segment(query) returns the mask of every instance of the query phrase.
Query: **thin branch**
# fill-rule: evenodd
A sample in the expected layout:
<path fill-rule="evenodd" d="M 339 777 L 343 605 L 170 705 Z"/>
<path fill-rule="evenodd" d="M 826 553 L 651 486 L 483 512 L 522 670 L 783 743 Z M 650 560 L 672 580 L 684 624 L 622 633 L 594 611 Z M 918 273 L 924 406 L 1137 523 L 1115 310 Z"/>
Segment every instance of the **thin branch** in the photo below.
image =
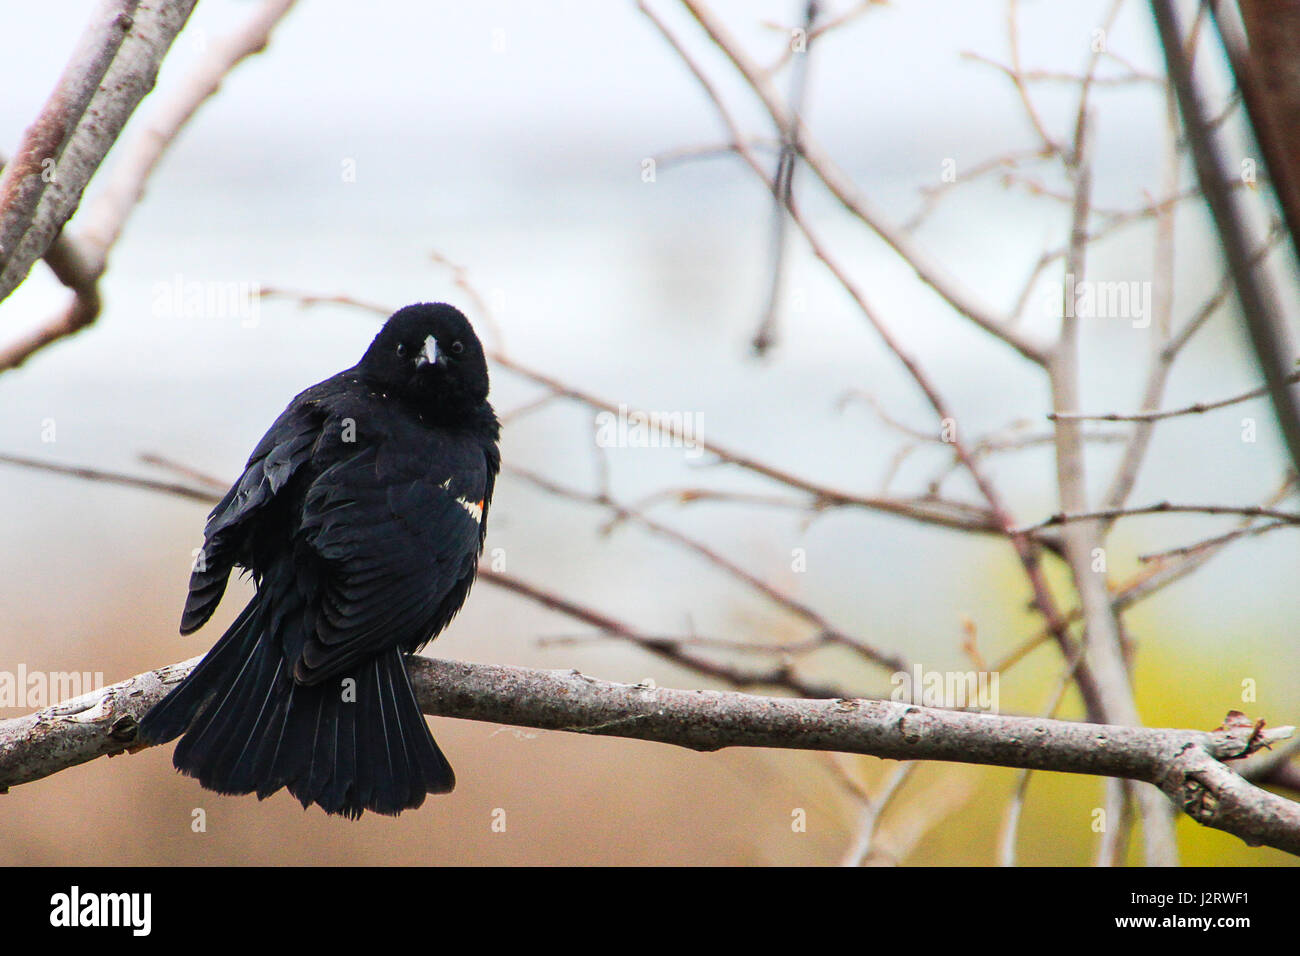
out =
<path fill-rule="evenodd" d="M 857 4 L 838 16 L 833 16 L 807 31 L 808 44 L 846 26 L 873 7 L 886 5 L 889 0 L 861 0 Z M 765 69 L 764 73 L 769 76 L 774 75 L 792 59 L 794 52 L 791 45 L 787 44 L 776 61 Z M 786 25 L 769 22 L 764 22 L 764 26 L 788 34 L 790 28 Z"/>
<path fill-rule="evenodd" d="M 1241 538 L 1258 536 L 1271 531 L 1286 527 L 1293 527 L 1292 522 L 1274 521 L 1269 523 L 1240 527 L 1229 532 L 1190 544 L 1157 552 L 1139 554 L 1136 559 L 1141 563 L 1163 562 L 1172 559 L 1202 553 L 1208 549 L 1215 549 Z"/>
<path fill-rule="evenodd" d="M 1055 421 L 1081 421 L 1085 420 L 1119 422 L 1154 422 L 1176 417 L 1204 413 L 1269 395 L 1269 387 L 1264 385 L 1222 400 L 1207 402 L 1199 402 L 1173 410 L 1139 412 L 1126 414 L 1114 413 L 1097 414 L 1062 412 L 1049 413 L 1047 417 Z M 1300 370 L 1287 375 L 1285 381 L 1292 384 L 1300 382 Z"/>
<path fill-rule="evenodd" d="M 685 444 L 689 441 L 704 454 L 711 455 L 721 463 L 737 467 L 809 495 L 816 507 L 859 507 L 959 530 L 995 533 L 1001 531 L 989 511 L 973 505 L 937 498 L 904 499 L 895 497 L 863 495 L 822 485 L 695 435 L 687 435 L 680 424 L 646 416 L 646 424 L 668 439 Z M 629 415 L 636 410 L 610 402 L 521 363 L 499 352 L 488 350 L 488 357 L 499 366 L 545 389 L 554 397 L 574 401 L 595 411 Z M 363 302 L 344 295 L 331 296 L 305 293 L 279 288 L 261 288 L 262 297 L 293 297 L 302 305 L 339 304 L 357 307 L 386 317 L 392 310 L 385 306 Z"/>
<path fill-rule="evenodd" d="M 760 100 L 779 130 L 798 126 L 803 161 L 845 209 L 865 224 L 883 240 L 911 267 L 918 277 L 957 312 L 1037 364 L 1046 364 L 1046 352 L 1042 345 L 1011 327 L 1004 319 L 972 300 L 961 285 L 925 254 L 903 230 L 891 224 L 871 206 L 813 138 L 803 123 L 791 118 L 760 69 L 739 46 L 711 12 L 696 0 L 680 0 L 712 41 L 730 60 Z M 657 24 L 705 84 L 703 77 L 680 45 L 656 19 Z M 732 140 L 742 140 L 741 136 L 733 134 Z"/>
<path fill-rule="evenodd" d="M 480 565 L 478 574 L 481 579 L 564 615 L 592 626 L 602 635 L 619 639 L 702 676 L 718 680 L 736 688 L 783 688 L 801 696 L 819 699 L 837 698 L 847 692 L 845 688 L 809 681 L 799 676 L 789 664 L 781 661 L 765 670 L 744 670 L 699 654 L 694 650 L 694 637 L 668 638 L 647 634 L 598 610 L 581 605 L 574 601 L 512 576 L 495 571 L 485 563 Z"/>
<path fill-rule="evenodd" d="M 1162 418 L 1208 410 L 1210 406 L 1193 406 L 1173 412 L 1160 412 L 1158 408 L 1175 361 L 1182 350 L 1227 298 L 1232 289 L 1230 274 L 1225 274 L 1220 283 L 1175 335 L 1170 333 L 1169 322 L 1172 305 L 1172 211 L 1157 220 L 1157 266 L 1161 292 L 1154 310 L 1152 336 L 1153 354 L 1142 401 L 1145 412 L 1119 419 L 1138 422 L 1102 503 L 1107 508 L 1123 508 L 1136 484 L 1138 472 L 1144 460 L 1154 433 L 1154 424 Z M 1257 267 L 1285 234 L 1279 219 L 1273 226 L 1268 237 L 1252 257 L 1252 263 Z M 1166 175 L 1176 186 L 1178 158 L 1172 142 L 1167 156 Z M 1176 111 L 1171 92 L 1169 102 L 1170 140 L 1176 139 Z M 1248 399 L 1250 395 L 1223 403 Z"/>
<path fill-rule="evenodd" d="M 1038 112 L 1024 79 L 1024 72 L 1020 62 L 1018 0 L 1009 0 L 1007 14 L 1011 67 L 1007 72 L 1021 100 L 1025 113 L 1037 135 L 1044 151 L 1056 154 L 1063 155 L 1061 146 L 1047 130 Z"/>
<path fill-rule="evenodd" d="M 30 469 L 54 473 L 81 479 L 170 494 L 213 505 L 220 500 L 220 495 L 207 488 L 198 488 L 188 485 L 145 478 L 89 467 L 58 464 L 54 462 L 0 453 L 0 463 Z"/>
<path fill-rule="evenodd" d="M 609 510 L 621 522 L 632 522 L 696 555 L 724 573 L 745 584 L 752 590 L 817 629 L 821 644 L 837 644 L 851 649 L 867 660 L 891 672 L 908 671 L 911 665 L 900 655 L 879 650 L 862 639 L 845 633 L 834 627 L 816 610 L 730 560 L 711 547 L 683 533 L 654 520 L 635 508 L 620 504 L 605 494 L 590 495 L 559 484 L 528 470 L 507 466 L 504 472 L 558 497 L 593 505 Z"/>
<path fill-rule="evenodd" d="M 479 566 L 478 576 L 492 584 L 527 598 L 540 605 L 592 626 L 602 635 L 622 639 L 657 656 L 702 675 L 742 688 L 778 687 L 806 697 L 831 698 L 847 693 L 845 688 L 808 681 L 800 676 L 785 662 L 761 671 L 743 670 L 695 653 L 692 638 L 669 638 L 649 635 L 604 613 L 520 579 L 494 570 L 485 562 Z M 224 485 L 217 486 L 212 479 L 202 478 L 204 487 L 162 482 L 98 469 L 64 465 L 0 453 L 0 463 L 60 474 L 79 479 L 113 484 L 178 496 L 212 505 L 220 499 Z M 902 658 L 892 659 L 855 638 L 828 627 L 821 635 L 824 641 L 849 647 L 865 657 L 879 661 L 895 661 L 898 669 L 907 669 Z M 820 620 L 816 613 L 808 608 L 809 619 Z M 792 609 L 798 605 L 791 599 L 789 605 Z"/>
<path fill-rule="evenodd" d="M 842 866 L 861 867 L 872 854 L 881 817 L 903 785 L 911 777 L 918 765 L 910 761 L 901 763 L 892 769 L 878 793 L 864 799 L 864 807 L 858 822 L 857 837 L 842 861 Z"/>
<path fill-rule="evenodd" d="M 962 57 L 990 67 L 1002 73 L 1014 82 L 1018 81 L 1023 84 L 1034 83 L 1058 83 L 1076 85 L 1084 83 L 1086 78 L 1078 74 L 1065 71 L 1043 70 L 1015 70 L 1012 66 L 999 62 L 991 56 L 968 50 L 961 53 Z M 1090 85 L 1101 87 L 1128 86 L 1138 84 L 1149 84 L 1162 86 L 1165 81 L 1163 77 L 1135 69 L 1131 69 L 1124 74 L 1111 76 L 1095 76 L 1089 81 Z"/>
<path fill-rule="evenodd" d="M 1035 607 L 1043 614 L 1053 634 L 1067 654 L 1072 644 L 1053 595 L 1040 566 L 1038 542 L 1014 532 L 1014 524 L 1000 494 L 954 431 L 952 447 L 990 507 L 993 528 L 1008 538 L 1029 580 Z M 851 297 L 878 336 L 905 367 L 935 412 L 939 423 L 956 423 L 940 393 L 910 354 L 906 352 L 868 301 L 858 284 L 849 277 L 792 202 L 788 209 L 793 221 L 800 227 L 812 250 Z M 765 104 L 778 125 L 791 122 L 746 57 L 723 32 L 710 13 L 693 0 L 681 0 L 714 41 L 726 53 Z M 735 132 L 735 125 L 712 84 L 676 38 L 643 4 L 642 8 L 696 76 L 717 107 L 737 142 L 742 138 Z M 1078 671 L 1078 685 L 1091 715 L 1101 715 L 1100 699 L 1087 666 Z M 770 190 L 774 188 L 757 160 L 746 150 L 740 154 Z M 1013 344 L 1028 345 L 1013 332 L 1007 339 L 999 321 L 987 330 Z M 1042 365 L 1048 361 L 1048 354 L 1034 348 L 1026 355 Z M 968 313 L 956 300 L 948 299 L 954 307 L 983 326 L 984 320 Z M 805 139 L 805 159 L 813 166 L 812 145 Z M 879 233 L 880 223 L 869 223 Z M 922 273 L 915 260 L 908 259 Z M 825 168 L 832 169 L 827 159 Z"/>
<path fill-rule="evenodd" d="M 1123 626 L 1104 579 L 1093 565 L 1093 556 L 1103 544 L 1106 527 L 1097 521 L 1067 524 L 1062 534 L 1065 555 L 1077 593 L 1084 626 L 1084 656 L 1076 662 L 1079 670 L 1086 666 L 1095 683 L 1102 708 L 1097 712 L 1108 722 L 1136 726 L 1141 724 L 1124 653 Z M 1064 266 L 1071 286 L 1083 279 L 1088 249 L 1088 228 L 1092 200 L 1094 125 L 1090 101 L 1091 81 L 1100 60 L 1100 50 L 1094 47 L 1080 88 L 1070 152 L 1062 158 L 1074 188 L 1069 249 Z M 1119 824 L 1129 819 L 1125 812 L 1131 799 L 1139 805 L 1143 823 L 1145 859 L 1148 865 L 1173 866 L 1179 861 L 1173 820 L 1166 803 L 1148 786 L 1121 788 L 1108 783 L 1106 802 L 1109 822 Z M 1058 341 L 1050 353 L 1048 368 L 1054 411 L 1078 408 L 1080 322 L 1071 302 L 1066 302 Z M 1086 454 L 1079 423 L 1057 422 L 1057 481 L 1062 509 L 1080 511 L 1086 508 Z M 1118 860 L 1128 826 L 1114 825 L 1101 836 L 1097 857 L 1103 864 Z M 1102 25 L 1108 33 L 1120 11 L 1122 0 L 1112 0 Z"/>
<path fill-rule="evenodd" d="M 142 453 L 138 456 L 141 462 L 169 471 L 208 487 L 220 495 L 225 493 L 229 486 L 229 481 L 199 470 L 156 453 Z"/>
<path fill-rule="evenodd" d="M 766 307 L 751 344 L 757 356 L 765 355 L 775 342 L 789 248 L 788 237 L 789 213 L 800 148 L 800 117 L 805 99 L 814 39 L 814 28 L 819 12 L 819 0 L 807 0 L 802 31 L 803 43 L 801 54 L 794 61 L 788 105 L 791 121 L 789 125 L 779 128 L 781 143 L 773 189 L 774 197 L 771 243 L 770 281 Z M 793 39 L 788 44 L 793 51 L 795 45 Z"/>
<path fill-rule="evenodd" d="M 1114 601 L 1118 610 L 1124 611 L 1167 586 L 1192 574 L 1224 550 L 1238 536 L 1221 536 L 1220 540 L 1202 542 L 1196 546 L 1183 549 L 1181 554 L 1173 554 L 1168 558 L 1154 559 L 1117 592 Z M 1289 497 L 1296 483 L 1295 474 L 1288 474 L 1275 492 L 1265 499 L 1265 507 L 1273 507 Z M 1240 529 L 1250 529 L 1256 518 L 1247 516 L 1241 522 Z"/>
<path fill-rule="evenodd" d="M 1178 351 L 1167 348 L 1171 334 L 1175 281 L 1175 262 L 1174 253 L 1176 204 L 1171 204 L 1157 215 L 1155 226 L 1153 314 L 1150 318 L 1147 336 L 1151 355 L 1142 401 L 1143 409 L 1158 409 Z M 1124 507 L 1137 481 L 1139 472 L 1146 460 L 1154 430 L 1152 423 L 1143 423 L 1133 429 L 1102 502 L 1105 507 Z M 1166 195 L 1177 195 L 1181 165 L 1177 147 L 1178 127 L 1174 97 L 1166 82 L 1163 86 L 1165 105 L 1165 128 L 1166 146 L 1162 171 L 1162 192 Z M 1103 539 L 1109 532 L 1111 525 L 1103 522 L 1101 533 Z"/>
<path fill-rule="evenodd" d="M 1166 501 L 1140 507 L 1117 509 L 1104 509 L 1074 513 L 1057 513 L 1040 522 L 1017 529 L 1022 534 L 1078 522 L 1085 522 L 1143 515 L 1164 514 L 1183 514 L 1228 515 L 1270 519 L 1293 525 L 1300 524 L 1300 514 L 1257 506 L 1198 505 L 1177 504 Z"/>
<path fill-rule="evenodd" d="M 1040 162 L 1050 158 L 1054 155 L 1041 147 L 1003 153 L 976 163 L 963 171 L 959 178 L 954 178 L 920 188 L 921 203 L 918 209 L 902 226 L 903 231 L 909 233 L 916 231 L 935 210 L 941 201 L 959 186 L 968 184 L 996 172 L 1003 172 L 1029 162 Z"/>

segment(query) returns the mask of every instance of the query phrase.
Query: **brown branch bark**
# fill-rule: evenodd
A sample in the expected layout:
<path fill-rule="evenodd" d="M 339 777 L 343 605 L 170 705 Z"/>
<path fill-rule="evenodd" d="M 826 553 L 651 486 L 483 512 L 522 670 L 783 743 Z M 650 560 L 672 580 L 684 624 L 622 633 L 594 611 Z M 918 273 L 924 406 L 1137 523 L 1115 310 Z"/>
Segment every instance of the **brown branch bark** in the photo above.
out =
<path fill-rule="evenodd" d="M 97 284 L 107 269 L 108 255 L 120 237 L 130 215 L 143 195 L 146 183 L 166 151 L 203 103 L 216 92 L 225 78 L 241 61 L 264 50 L 274 28 L 294 5 L 295 0 L 267 0 L 240 29 L 216 43 L 182 85 L 166 99 L 148 126 L 129 139 L 104 188 L 78 217 L 76 234 L 59 233 L 43 256 L 60 282 L 74 293 L 67 308 L 33 332 L 0 349 L 0 371 L 18 367 L 38 351 L 85 328 L 97 319 L 102 305 Z"/>
<path fill-rule="evenodd" d="M 1169 0 L 1150 0 L 1171 83 L 1176 91 L 1186 137 L 1191 147 L 1198 178 L 1208 206 L 1233 280 L 1247 331 L 1268 388 L 1278 425 L 1294 466 L 1300 471 L 1300 396 L 1287 380 L 1296 357 L 1284 319 L 1276 290 L 1265 269 L 1253 267 L 1252 252 L 1256 244 L 1250 239 L 1244 215 L 1229 185 L 1233 180 L 1216 145 L 1200 88 L 1196 84 L 1175 5 Z"/>
<path fill-rule="evenodd" d="M 1118 777 L 1156 784 L 1186 813 L 1204 825 L 1235 834 L 1252 845 L 1267 845 L 1300 855 L 1300 805 L 1253 786 L 1221 762 L 1245 756 L 1292 734 L 1293 727 L 1266 731 L 1237 715 L 1215 732 L 1113 726 L 946 710 L 880 700 L 777 698 L 708 690 L 683 690 L 601 681 L 573 671 L 550 671 L 414 657 L 408 663 L 422 709 L 426 714 L 550 730 L 655 741 L 705 752 L 740 746 L 867 754 L 897 760 L 924 759 Z M 196 658 L 143 674 L 30 715 L 0 722 L 0 792 L 99 757 L 135 750 L 138 719 L 198 662 Z"/>
<path fill-rule="evenodd" d="M 0 301 L 7 297 L 26 277 L 34 263 L 46 253 L 79 204 L 85 188 L 139 103 L 154 86 L 159 68 L 174 39 L 185 24 L 197 0 L 106 0 L 83 36 L 82 42 L 40 115 L 26 133 L 15 156 L 0 176 Z"/>

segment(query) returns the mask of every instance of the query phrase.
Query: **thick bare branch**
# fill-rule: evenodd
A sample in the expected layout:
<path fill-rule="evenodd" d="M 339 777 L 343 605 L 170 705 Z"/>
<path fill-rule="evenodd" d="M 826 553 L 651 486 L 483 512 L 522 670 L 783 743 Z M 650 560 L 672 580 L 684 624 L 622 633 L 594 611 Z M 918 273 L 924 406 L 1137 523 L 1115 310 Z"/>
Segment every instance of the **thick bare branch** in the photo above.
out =
<path fill-rule="evenodd" d="M 1220 761 L 1245 756 L 1292 734 L 1292 727 L 1266 731 L 1238 718 L 1215 732 L 1123 727 L 945 710 L 879 700 L 814 700 L 755 696 L 731 692 L 674 689 L 601 681 L 573 671 L 549 671 L 414 657 L 408 663 L 421 706 L 426 714 L 550 730 L 655 741 L 706 752 L 738 746 L 868 754 L 898 760 L 926 759 L 1109 776 L 1155 783 L 1199 823 L 1235 834 L 1253 845 L 1269 845 L 1300 855 L 1300 805 L 1250 785 Z M 27 783 L 98 757 L 137 748 L 136 731 L 140 717 L 197 663 L 198 658 L 146 673 L 25 717 L 0 722 L 0 790 Z"/>
<path fill-rule="evenodd" d="M 43 257 L 80 202 L 84 190 L 140 101 L 153 87 L 163 59 L 189 16 L 197 0 L 107 0 L 96 14 L 68 68 L 34 124 L 28 130 L 16 155 L 0 176 L 0 300 L 4 299 L 25 279 L 35 261 Z"/>
<path fill-rule="evenodd" d="M 1214 222 L 1232 276 L 1243 318 L 1272 401 L 1277 421 L 1294 466 L 1300 471 L 1300 396 L 1287 380 L 1296 357 L 1276 290 L 1265 269 L 1255 267 L 1251 256 L 1256 243 L 1251 241 L 1242 211 L 1229 185 L 1232 179 L 1214 141 L 1201 91 L 1195 81 L 1173 0 L 1150 0 L 1171 83 L 1176 91 L 1186 137 L 1189 141 L 1199 181 Z"/>
<path fill-rule="evenodd" d="M 39 350 L 92 324 L 102 308 L 97 284 L 106 270 L 109 253 L 120 237 L 130 215 L 142 197 L 147 182 L 161 158 L 202 104 L 215 93 L 234 66 L 266 48 L 272 30 L 292 7 L 295 0 L 268 0 L 239 30 L 213 44 L 189 78 L 164 101 L 148 126 L 140 130 L 125 143 L 121 158 L 112 169 L 104 189 L 97 194 L 78 218 L 76 234 L 60 233 L 45 254 L 46 262 L 74 296 L 68 307 L 32 333 L 0 349 L 0 371 L 18 367 Z"/>

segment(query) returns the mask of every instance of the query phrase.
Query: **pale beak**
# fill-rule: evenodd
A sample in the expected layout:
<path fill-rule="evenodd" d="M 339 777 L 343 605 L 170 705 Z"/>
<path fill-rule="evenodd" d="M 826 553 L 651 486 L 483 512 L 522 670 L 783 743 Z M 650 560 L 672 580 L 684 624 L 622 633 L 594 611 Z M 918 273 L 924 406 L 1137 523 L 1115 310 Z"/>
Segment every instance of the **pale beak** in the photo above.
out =
<path fill-rule="evenodd" d="M 431 335 L 425 338 L 424 346 L 419 356 L 417 356 L 416 363 L 417 368 L 426 365 L 438 363 L 440 358 L 438 350 L 437 339 Z"/>

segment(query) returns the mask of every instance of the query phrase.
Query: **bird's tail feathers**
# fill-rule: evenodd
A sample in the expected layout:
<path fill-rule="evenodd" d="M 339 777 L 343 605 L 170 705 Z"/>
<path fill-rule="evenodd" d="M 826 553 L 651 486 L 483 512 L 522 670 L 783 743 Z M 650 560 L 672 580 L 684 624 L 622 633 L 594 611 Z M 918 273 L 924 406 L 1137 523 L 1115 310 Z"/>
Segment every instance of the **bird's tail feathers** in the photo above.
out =
<path fill-rule="evenodd" d="M 143 742 L 153 745 L 168 742 L 185 732 L 197 714 L 223 686 L 227 684 L 252 651 L 257 639 L 259 621 L 255 619 L 258 611 L 257 602 L 253 600 L 241 613 L 218 642 L 182 682 L 148 712 L 141 722 L 138 735 Z"/>
<path fill-rule="evenodd" d="M 224 794 L 257 793 L 261 799 L 285 787 L 307 807 L 314 803 L 329 813 L 355 818 L 365 810 L 392 815 L 421 805 L 427 793 L 449 793 L 455 785 L 452 769 L 434 741 L 417 704 L 401 650 L 395 647 L 357 666 L 353 672 L 313 685 L 296 684 L 277 640 L 267 633 L 285 625 L 285 618 L 274 619 L 254 599 L 200 665 L 141 721 L 141 737 L 156 744 L 185 733 L 172 758 L 176 767 L 208 788 Z"/>

